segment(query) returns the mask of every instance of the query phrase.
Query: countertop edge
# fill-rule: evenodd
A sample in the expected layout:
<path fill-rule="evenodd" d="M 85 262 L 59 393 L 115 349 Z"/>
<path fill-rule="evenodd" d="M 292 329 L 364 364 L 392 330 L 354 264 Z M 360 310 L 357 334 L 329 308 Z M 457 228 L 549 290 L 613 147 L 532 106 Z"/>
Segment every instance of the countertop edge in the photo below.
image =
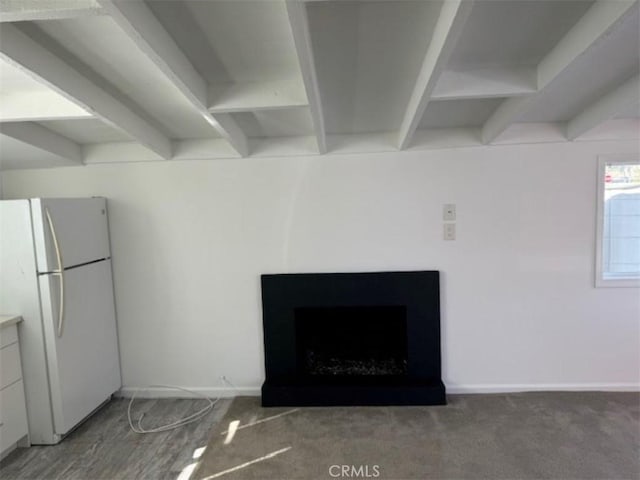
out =
<path fill-rule="evenodd" d="M 10 326 L 18 323 L 22 321 L 22 317 L 19 315 L 0 315 L 0 328 L 2 328 Z"/>

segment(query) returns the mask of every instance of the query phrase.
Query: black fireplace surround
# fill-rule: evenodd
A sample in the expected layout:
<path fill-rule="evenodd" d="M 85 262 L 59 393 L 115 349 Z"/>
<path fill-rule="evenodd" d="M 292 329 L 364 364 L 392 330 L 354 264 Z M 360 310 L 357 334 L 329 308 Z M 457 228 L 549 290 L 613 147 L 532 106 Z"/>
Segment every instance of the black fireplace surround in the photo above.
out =
<path fill-rule="evenodd" d="M 403 272 L 275 274 L 261 276 L 266 379 L 262 387 L 262 406 L 381 405 L 441 405 L 446 403 L 445 388 L 441 378 L 439 271 L 408 271 Z"/>

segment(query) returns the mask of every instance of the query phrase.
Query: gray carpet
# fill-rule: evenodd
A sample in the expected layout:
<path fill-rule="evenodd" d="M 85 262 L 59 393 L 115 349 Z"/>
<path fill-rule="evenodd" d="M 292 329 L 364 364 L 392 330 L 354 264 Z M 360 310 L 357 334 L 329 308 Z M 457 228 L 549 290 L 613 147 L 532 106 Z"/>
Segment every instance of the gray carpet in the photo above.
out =
<path fill-rule="evenodd" d="M 261 408 L 257 397 L 237 397 L 213 433 L 210 442 L 192 479 L 320 479 L 343 478 L 416 479 L 640 479 L 640 393 L 561 393 L 557 392 L 487 395 L 449 395 L 449 405 L 436 407 L 353 407 Z M 234 420 L 238 420 L 240 427 L 229 441 L 225 432 Z"/>

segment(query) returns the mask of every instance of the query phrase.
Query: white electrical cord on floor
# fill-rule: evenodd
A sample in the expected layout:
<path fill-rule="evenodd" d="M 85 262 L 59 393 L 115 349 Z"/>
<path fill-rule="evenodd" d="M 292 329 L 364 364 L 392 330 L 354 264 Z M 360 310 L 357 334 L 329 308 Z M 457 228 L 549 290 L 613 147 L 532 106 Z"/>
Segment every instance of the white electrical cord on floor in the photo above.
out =
<path fill-rule="evenodd" d="M 229 380 L 228 380 L 226 376 L 222 375 L 220 378 L 223 382 L 230 386 L 235 391 L 236 395 L 240 395 L 240 393 L 239 391 L 233 383 Z"/>
<path fill-rule="evenodd" d="M 167 385 L 151 385 L 146 388 L 160 387 L 181 390 L 200 397 L 208 401 L 208 405 L 194 413 L 190 415 L 168 424 L 148 429 L 143 428 L 141 423 L 145 413 L 142 414 L 135 425 L 132 419 L 131 412 L 132 406 L 136 397 L 135 391 L 132 396 L 129 403 L 127 411 L 128 419 L 130 427 L 135 433 L 144 434 L 163 432 L 177 428 L 199 420 L 212 410 L 214 406 L 218 401 L 218 398 L 214 400 L 202 394 L 182 387 Z"/>

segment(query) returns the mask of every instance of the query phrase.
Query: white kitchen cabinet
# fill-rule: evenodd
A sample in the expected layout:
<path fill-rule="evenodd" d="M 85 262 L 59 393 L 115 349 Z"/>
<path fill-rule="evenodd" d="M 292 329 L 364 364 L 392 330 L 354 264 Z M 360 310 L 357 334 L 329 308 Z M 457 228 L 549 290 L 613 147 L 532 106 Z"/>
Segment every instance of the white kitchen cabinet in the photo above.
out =
<path fill-rule="evenodd" d="M 13 316 L 0 316 L 0 458 L 4 458 L 9 453 L 18 446 L 29 446 L 28 429 L 25 398 L 20 357 L 20 352 L 17 325 L 21 318 Z"/>

